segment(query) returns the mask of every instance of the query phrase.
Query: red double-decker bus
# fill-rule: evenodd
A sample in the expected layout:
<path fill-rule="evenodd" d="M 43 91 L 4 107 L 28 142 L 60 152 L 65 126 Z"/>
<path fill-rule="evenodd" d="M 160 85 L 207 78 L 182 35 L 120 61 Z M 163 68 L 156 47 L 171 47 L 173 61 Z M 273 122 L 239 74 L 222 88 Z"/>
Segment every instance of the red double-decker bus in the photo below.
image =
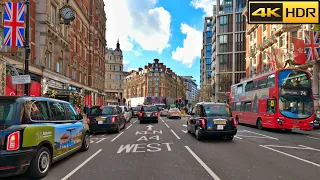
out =
<path fill-rule="evenodd" d="M 245 124 L 254 125 L 259 129 L 265 128 L 278 129 L 283 129 L 289 131 L 294 129 L 307 130 L 313 130 L 312 122 L 314 119 L 314 112 L 311 76 L 309 72 L 297 69 L 283 69 L 258 75 L 255 77 L 246 79 L 242 82 L 231 86 L 231 91 L 229 97 L 229 102 L 232 109 L 232 113 L 237 122 Z"/>

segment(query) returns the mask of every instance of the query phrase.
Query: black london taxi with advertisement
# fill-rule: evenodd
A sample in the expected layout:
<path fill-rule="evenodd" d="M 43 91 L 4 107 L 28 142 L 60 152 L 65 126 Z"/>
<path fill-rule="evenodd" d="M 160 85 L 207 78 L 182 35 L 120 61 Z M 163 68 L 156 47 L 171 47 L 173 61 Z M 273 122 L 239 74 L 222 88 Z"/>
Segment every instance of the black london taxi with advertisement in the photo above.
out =
<path fill-rule="evenodd" d="M 109 105 L 111 106 L 95 106 L 91 107 L 87 119 L 91 133 L 104 132 L 114 132 L 118 133 L 122 130 L 120 129 L 125 129 L 126 125 L 126 120 L 123 112 L 121 107 L 113 105 Z"/>
<path fill-rule="evenodd" d="M 49 98 L 36 97 L 0 96 L 0 179 L 10 176 L 20 175 L 26 173 L 32 179 L 40 179 L 46 176 L 51 166 L 51 164 L 79 150 L 88 151 L 90 144 L 90 137 L 88 125 L 81 115 L 78 115 L 72 105 L 68 102 Z"/>
<path fill-rule="evenodd" d="M 231 109 L 228 104 L 224 103 L 202 102 L 204 103 L 199 103 L 194 106 L 192 112 L 188 114 L 191 115 L 187 122 L 187 127 L 188 133 L 194 133 L 197 139 L 200 140 L 204 137 L 208 137 L 212 136 L 217 137 L 224 137 L 228 140 L 232 140 L 234 136 L 237 132 L 237 122 L 232 117 Z"/>
<path fill-rule="evenodd" d="M 157 106 L 153 105 L 143 105 L 142 107 L 141 105 L 140 111 L 138 113 L 138 120 L 140 120 L 140 124 L 144 123 L 145 122 L 154 122 L 158 123 L 158 116 L 159 114 Z"/>

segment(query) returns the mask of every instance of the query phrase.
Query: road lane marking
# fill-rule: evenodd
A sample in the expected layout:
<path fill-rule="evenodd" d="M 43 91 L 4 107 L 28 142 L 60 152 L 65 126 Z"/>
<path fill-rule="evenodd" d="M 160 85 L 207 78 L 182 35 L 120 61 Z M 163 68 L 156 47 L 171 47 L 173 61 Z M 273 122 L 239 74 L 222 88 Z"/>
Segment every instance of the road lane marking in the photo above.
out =
<path fill-rule="evenodd" d="M 126 129 L 129 129 L 132 125 L 131 123 Z"/>
<path fill-rule="evenodd" d="M 116 136 L 116 137 L 111 140 L 111 142 L 115 141 L 118 137 L 124 133 L 125 132 L 121 132 L 121 133 Z"/>
<path fill-rule="evenodd" d="M 106 135 L 103 135 L 105 134 L 101 135 L 102 137 Z"/>
<path fill-rule="evenodd" d="M 243 138 L 236 136 L 233 137 L 240 139 L 244 139 Z"/>
<path fill-rule="evenodd" d="M 137 121 L 136 119 L 132 124 L 136 123 Z"/>
<path fill-rule="evenodd" d="M 102 141 L 106 139 L 107 138 L 102 138 L 102 139 L 96 142 L 96 143 L 100 143 Z"/>
<path fill-rule="evenodd" d="M 187 127 L 187 125 L 185 124 L 182 125 L 185 127 Z"/>
<path fill-rule="evenodd" d="M 305 150 L 310 148 L 302 147 L 292 146 L 288 146 L 274 145 L 265 145 L 264 146 L 269 147 L 273 147 L 277 148 L 275 147 L 282 148 L 292 149 L 296 149 Z"/>
<path fill-rule="evenodd" d="M 60 180 L 66 180 L 72 176 L 74 174 L 81 168 L 86 164 L 97 155 L 103 150 L 101 149 L 100 148 L 97 152 L 92 155 L 77 167 L 64 177 Z"/>
<path fill-rule="evenodd" d="M 214 180 L 222 180 L 206 165 L 191 149 L 187 146 L 184 147 L 189 151 L 189 152 L 198 162 L 209 174 Z"/>
<path fill-rule="evenodd" d="M 187 133 L 187 130 L 182 130 L 182 132 Z"/>
<path fill-rule="evenodd" d="M 92 137 L 92 135 L 89 136 Z"/>
<path fill-rule="evenodd" d="M 172 129 L 170 129 L 173 134 L 175 135 L 177 139 L 181 139 L 180 138 Z"/>
<path fill-rule="evenodd" d="M 269 140 L 269 137 L 261 136 L 250 136 L 242 135 L 238 135 L 236 136 L 241 137 L 254 138 L 268 138 Z"/>
<path fill-rule="evenodd" d="M 260 146 L 268 149 L 279 153 L 285 155 L 299 160 L 313 165 L 319 167 L 320 167 L 320 164 L 315 163 L 299 157 L 286 153 L 272 148 L 262 145 L 260 145 Z"/>
<path fill-rule="evenodd" d="M 318 140 L 320 140 L 320 138 L 319 138 L 308 136 L 305 137 Z"/>
<path fill-rule="evenodd" d="M 167 123 L 163 123 L 169 128 L 170 130 L 170 128 Z"/>
<path fill-rule="evenodd" d="M 320 150 L 318 149 L 312 148 L 307 146 L 301 145 L 298 146 L 302 147 L 312 150 L 320 152 Z"/>
<path fill-rule="evenodd" d="M 279 140 L 278 138 L 273 137 L 262 134 L 250 131 L 246 130 L 242 130 L 246 132 L 247 132 L 258 135 L 270 138 L 270 139 Z"/>

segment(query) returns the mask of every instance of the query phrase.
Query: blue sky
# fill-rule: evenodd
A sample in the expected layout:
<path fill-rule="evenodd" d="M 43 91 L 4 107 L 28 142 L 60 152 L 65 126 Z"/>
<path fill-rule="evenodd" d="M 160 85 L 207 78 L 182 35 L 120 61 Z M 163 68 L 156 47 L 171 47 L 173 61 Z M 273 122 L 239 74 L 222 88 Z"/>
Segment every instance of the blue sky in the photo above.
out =
<path fill-rule="evenodd" d="M 213 0 L 116 0 L 104 0 L 105 4 L 105 9 L 107 16 L 107 30 L 106 34 L 107 42 L 109 48 L 115 48 L 116 42 L 119 36 L 119 38 L 124 57 L 125 70 L 129 70 L 136 69 L 152 62 L 156 57 L 178 74 L 182 76 L 189 75 L 193 76 L 199 85 L 200 71 L 200 60 L 202 41 L 203 19 L 205 15 L 211 15 L 212 5 L 216 2 Z"/>

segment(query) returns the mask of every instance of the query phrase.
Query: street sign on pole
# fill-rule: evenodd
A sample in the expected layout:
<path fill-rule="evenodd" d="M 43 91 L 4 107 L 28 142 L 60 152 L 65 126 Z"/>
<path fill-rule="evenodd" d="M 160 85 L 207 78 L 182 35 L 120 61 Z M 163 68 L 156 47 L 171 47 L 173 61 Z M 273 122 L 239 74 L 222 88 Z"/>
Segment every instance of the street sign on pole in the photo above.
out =
<path fill-rule="evenodd" d="M 12 83 L 15 84 L 27 84 L 31 83 L 31 79 L 30 75 L 21 75 L 17 76 L 12 76 Z"/>

